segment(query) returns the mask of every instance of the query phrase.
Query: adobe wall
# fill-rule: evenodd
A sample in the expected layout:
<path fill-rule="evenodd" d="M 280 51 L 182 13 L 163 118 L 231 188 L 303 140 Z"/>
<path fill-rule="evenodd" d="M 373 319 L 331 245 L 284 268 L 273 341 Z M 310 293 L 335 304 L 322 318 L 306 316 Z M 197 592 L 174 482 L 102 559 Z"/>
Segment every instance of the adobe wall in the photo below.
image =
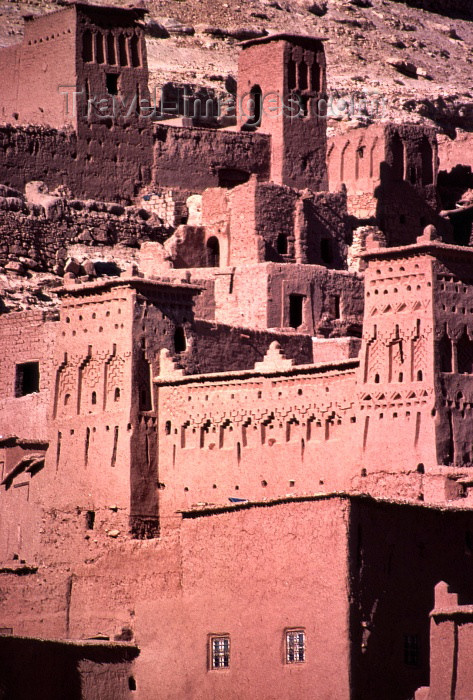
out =
<path fill-rule="evenodd" d="M 71 7 L 40 17 L 26 18 L 23 43 L 12 49 L 0 50 L 0 69 L 3 75 L 11 80 L 3 80 L 0 89 L 0 102 L 2 106 L 2 121 L 23 124 L 41 124 L 53 127 L 74 126 L 75 120 L 72 113 L 67 113 L 64 108 L 64 96 L 60 94 L 61 86 L 76 86 L 76 7 Z"/>
<path fill-rule="evenodd" d="M 473 608 L 471 604 L 459 604 L 457 593 L 453 593 L 447 583 L 442 581 L 435 586 L 435 603 L 434 608 L 431 612 L 430 635 L 430 688 L 422 688 L 425 700 L 440 700 L 454 689 L 455 697 L 461 700 L 466 700 L 470 694 L 473 680 L 469 661 L 473 640 Z"/>
<path fill-rule="evenodd" d="M 56 313 L 34 310 L 0 315 L 0 355 L 2 359 L 0 363 L 0 432 L 1 436 L 12 435 L 30 438 L 47 438 L 47 416 L 52 395 L 54 368 L 53 356 L 57 325 Z M 16 366 L 32 361 L 39 362 L 39 391 L 16 397 Z"/>
<path fill-rule="evenodd" d="M 405 245 L 413 242 L 427 224 L 434 224 L 447 239 L 451 232 L 448 224 L 437 215 L 439 204 L 436 188 L 438 165 L 436 133 L 431 129 L 409 124 L 397 125 L 373 125 L 366 128 L 353 130 L 346 134 L 335 136 L 329 141 L 328 162 L 330 190 L 337 190 L 343 182 L 347 188 L 348 212 L 366 223 L 376 223 L 387 236 L 388 245 Z"/>
<path fill-rule="evenodd" d="M 240 128 L 245 128 L 253 113 L 249 102 L 251 89 L 258 85 L 262 94 L 262 118 L 257 130 L 271 135 L 271 181 L 277 184 L 302 189 L 308 188 L 314 191 L 327 189 L 326 158 L 326 124 L 324 118 L 317 118 L 318 100 L 326 91 L 325 57 L 322 43 L 315 39 L 299 39 L 287 40 L 275 38 L 271 40 L 250 41 L 245 43 L 239 57 L 237 102 L 240 113 L 237 118 Z M 299 103 L 290 103 L 291 95 L 297 91 L 307 102 L 307 112 L 305 116 L 297 116 L 300 110 Z M 301 66 L 304 66 L 306 80 L 301 79 Z M 317 74 L 312 81 L 313 70 Z"/>
<path fill-rule="evenodd" d="M 243 172 L 249 175 L 255 173 L 261 181 L 269 179 L 270 157 L 270 138 L 265 134 L 238 133 L 233 131 L 169 126 L 164 123 L 154 125 L 153 138 L 153 163 L 150 187 L 176 187 L 195 192 L 200 192 L 209 187 L 219 186 L 219 173 L 226 170 Z"/>
<path fill-rule="evenodd" d="M 167 486 L 160 493 L 160 510 L 163 528 L 169 525 L 167 521 L 177 509 L 185 509 L 196 503 L 227 503 L 229 497 L 258 500 L 283 496 L 288 493 L 302 493 L 345 488 L 358 468 L 359 451 L 357 418 L 354 398 L 356 359 L 338 367 L 329 365 L 323 369 L 310 365 L 290 369 L 291 361 L 283 360 L 273 365 L 268 357 L 258 365 L 256 371 L 182 377 L 156 378 L 158 393 L 158 467 L 159 481 Z M 188 468 L 190 462 L 196 467 L 190 473 Z M 269 357 L 273 355 L 271 345 Z"/>
<path fill-rule="evenodd" d="M 343 271 L 329 270 L 323 266 L 267 263 L 240 267 L 204 268 L 188 270 L 166 270 L 166 278 L 181 279 L 190 273 L 189 280 L 206 288 L 196 301 L 195 317 L 244 328 L 265 329 L 285 329 L 291 333 L 290 316 L 290 294 L 296 294 L 302 296 L 302 324 L 296 329 L 298 333 L 343 335 L 360 334 L 363 315 L 363 280 L 361 276 Z"/>
<path fill-rule="evenodd" d="M 129 679 L 133 677 L 133 662 L 139 651 L 134 647 L 122 644 L 92 643 L 65 644 L 58 641 L 49 641 L 38 639 L 6 636 L 0 638 L 0 659 L 2 663 L 2 690 L 6 697 L 14 697 L 18 700 L 28 700 L 33 697 L 43 700 L 63 700 L 66 696 L 70 700 L 92 700 L 98 696 L 111 697 L 117 700 L 130 700 L 133 696 L 129 686 Z"/>
<path fill-rule="evenodd" d="M 47 211 L 40 205 L 25 201 L 24 196 L 17 192 L 17 197 L 0 197 L 0 265 L 5 266 L 10 261 L 22 261 L 34 270 L 60 272 L 69 256 L 68 248 L 72 245 L 77 244 L 84 246 L 84 253 L 88 251 L 87 246 L 93 245 L 95 254 L 102 246 L 118 245 L 134 247 L 145 241 L 164 241 L 167 231 L 156 219 L 145 221 L 147 214 L 142 210 L 128 209 L 116 204 L 103 202 L 75 200 L 56 197 L 56 204 Z"/>
<path fill-rule="evenodd" d="M 142 651 L 136 662 L 137 687 L 147 699 L 177 699 L 190 694 L 196 699 L 236 700 L 245 697 L 266 700 L 277 697 L 296 698 L 313 696 L 314 687 L 320 700 L 350 698 L 347 586 L 347 504 L 336 499 L 306 503 L 273 504 L 218 514 L 206 513 L 185 515 L 181 527 L 182 564 L 181 590 L 174 596 L 144 596 L 136 603 L 137 639 Z M 208 653 L 209 637 L 213 634 L 230 634 L 230 663 L 228 669 L 209 670 Z M 285 629 L 304 628 L 306 636 L 306 663 L 285 664 Z M 325 546 L 328 536 L 332 546 Z"/>
<path fill-rule="evenodd" d="M 457 131 L 455 140 L 445 135 L 441 134 L 437 135 L 438 144 L 439 170 L 449 172 L 459 165 L 469 166 L 473 169 L 472 145 L 472 133 Z"/>
<path fill-rule="evenodd" d="M 383 468 L 387 471 L 412 470 L 431 467 L 437 464 L 435 441 L 437 419 L 433 420 L 436 407 L 434 351 L 434 307 L 432 293 L 432 261 L 419 250 L 416 256 L 413 250 L 409 255 L 401 249 L 396 249 L 398 253 L 390 255 L 384 250 L 384 257 L 370 259 L 365 275 L 365 318 L 363 330 L 363 343 L 360 359 L 360 377 L 359 396 L 364 426 L 364 464 L 369 482 L 371 470 L 379 471 L 379 456 L 383 453 Z M 386 452 L 385 446 L 393 443 L 393 435 L 397 435 L 395 449 Z"/>
<path fill-rule="evenodd" d="M 114 126 L 104 119 L 104 123 L 85 123 L 80 126 L 79 133 L 34 126 L 19 127 L 7 125 L 0 127 L 0 183 L 22 190 L 27 182 L 34 180 L 44 180 L 51 190 L 60 185 L 69 187 L 74 197 L 102 199 L 130 203 L 142 187 L 150 181 L 152 153 L 151 131 L 147 123 L 138 127 L 132 125 Z"/>
<path fill-rule="evenodd" d="M 396 700 L 412 696 L 417 688 L 429 684 L 429 615 L 434 603 L 434 586 L 441 580 L 448 580 L 466 603 L 473 600 L 473 564 L 471 555 L 465 544 L 467 535 L 473 528 L 473 516 L 471 512 L 432 510 L 421 505 L 417 507 L 373 502 L 368 506 L 353 498 L 351 510 L 351 545 L 350 568 L 354 601 L 351 614 L 352 646 L 352 690 L 357 696 L 373 700 L 381 698 Z M 406 635 L 417 637 L 417 663 L 406 663 Z M 442 668 L 450 662 L 451 657 L 445 656 L 441 663 Z M 445 694 L 432 697 L 445 698 Z"/>
<path fill-rule="evenodd" d="M 440 463 L 458 466 L 473 464 L 473 453 L 470 439 L 472 420 L 470 404 L 473 400 L 473 342 L 471 338 L 473 329 L 470 319 L 473 312 L 473 279 L 470 269 L 471 259 L 458 256 L 436 260 L 433 266 L 433 291 L 438 302 L 434 307 L 436 350 L 436 379 L 438 396 L 437 401 L 439 432 L 437 446 Z"/>

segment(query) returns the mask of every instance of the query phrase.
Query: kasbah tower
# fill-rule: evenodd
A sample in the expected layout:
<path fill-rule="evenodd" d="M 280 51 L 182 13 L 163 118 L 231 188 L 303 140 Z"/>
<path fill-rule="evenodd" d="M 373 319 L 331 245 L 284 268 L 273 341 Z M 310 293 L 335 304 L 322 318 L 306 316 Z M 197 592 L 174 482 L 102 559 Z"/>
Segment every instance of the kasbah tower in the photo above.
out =
<path fill-rule="evenodd" d="M 182 108 L 173 118 L 162 118 L 150 94 L 144 27 L 146 9 L 103 7 L 74 1 L 45 16 L 26 17 L 23 42 L 0 50 L 0 263 L 8 291 L 0 309 L 0 697 L 10 700 L 346 700 L 465 700 L 473 698 L 473 291 L 472 208 L 441 212 L 437 181 L 441 157 L 434 129 L 417 124 L 380 122 L 328 139 L 321 107 L 327 94 L 325 43 L 316 36 L 272 33 L 240 44 L 235 111 L 215 116 Z M 14 282 L 40 279 L 23 307 L 11 306 Z M 266 95 L 276 96 L 276 109 L 267 110 Z"/>

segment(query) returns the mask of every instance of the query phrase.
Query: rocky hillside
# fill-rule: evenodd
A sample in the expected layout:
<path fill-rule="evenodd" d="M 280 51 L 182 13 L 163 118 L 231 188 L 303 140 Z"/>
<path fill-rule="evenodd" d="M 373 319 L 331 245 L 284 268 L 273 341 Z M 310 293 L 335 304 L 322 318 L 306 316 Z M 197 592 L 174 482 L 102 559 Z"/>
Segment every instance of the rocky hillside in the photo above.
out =
<path fill-rule="evenodd" d="M 449 133 L 456 128 L 473 129 L 473 5 L 472 0 L 408 0 L 404 2 L 388 0 L 226 0 L 148 0 L 148 48 L 152 87 L 159 87 L 168 82 L 203 85 L 216 91 L 224 90 L 236 76 L 238 41 L 254 35 L 283 30 L 318 35 L 326 39 L 329 70 L 328 78 L 333 104 L 332 128 L 341 128 L 354 117 L 364 121 L 383 116 L 396 120 L 431 120 Z M 55 3 L 36 0 L 22 2 L 1 0 L 0 5 L 0 45 L 8 45 L 21 39 L 23 14 L 49 12 L 66 0 Z M 129 4 L 124 0 L 114 0 L 114 4 Z"/>

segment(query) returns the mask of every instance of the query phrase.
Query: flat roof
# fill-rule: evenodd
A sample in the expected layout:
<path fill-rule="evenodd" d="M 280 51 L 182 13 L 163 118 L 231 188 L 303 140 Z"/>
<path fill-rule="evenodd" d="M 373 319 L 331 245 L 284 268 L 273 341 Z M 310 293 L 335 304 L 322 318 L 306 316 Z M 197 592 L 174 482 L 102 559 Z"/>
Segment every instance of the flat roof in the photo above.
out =
<path fill-rule="evenodd" d="M 106 291 L 116 287 L 149 288 L 157 290 L 169 290 L 195 294 L 200 293 L 203 288 L 199 285 L 185 282 L 169 281 L 160 279 L 144 278 L 132 276 L 127 276 L 89 282 L 80 282 L 56 288 L 50 290 L 61 296 L 71 296 L 76 297 Z"/>
<path fill-rule="evenodd" d="M 446 243 L 441 241 L 423 241 L 411 244 L 405 246 L 389 247 L 384 247 L 367 251 L 361 254 L 361 257 L 366 260 L 384 259 L 392 257 L 396 257 L 413 255 L 428 254 L 436 256 L 441 255 L 458 258 L 459 257 L 469 257 L 473 256 L 473 247 L 455 245 Z"/>
<path fill-rule="evenodd" d="M 271 507 L 293 503 L 316 502 L 327 500 L 352 500 L 370 504 L 376 504 L 406 507 L 438 512 L 465 512 L 473 515 L 472 506 L 464 505 L 452 505 L 445 503 L 431 503 L 398 498 L 399 499 L 376 497 L 368 493 L 360 492 L 335 491 L 333 492 L 298 495 L 289 494 L 285 496 L 262 500 L 245 500 L 235 503 L 222 505 L 212 504 L 197 504 L 187 509 L 182 509 L 178 511 L 184 519 L 189 519 L 255 508 Z"/>
<path fill-rule="evenodd" d="M 244 49 L 256 44 L 268 43 L 272 41 L 280 41 L 282 40 L 290 42 L 305 41 L 327 41 L 325 37 L 301 34 L 283 33 L 276 33 L 272 34 L 269 34 L 265 36 L 247 40 L 239 43 L 239 45 Z"/>

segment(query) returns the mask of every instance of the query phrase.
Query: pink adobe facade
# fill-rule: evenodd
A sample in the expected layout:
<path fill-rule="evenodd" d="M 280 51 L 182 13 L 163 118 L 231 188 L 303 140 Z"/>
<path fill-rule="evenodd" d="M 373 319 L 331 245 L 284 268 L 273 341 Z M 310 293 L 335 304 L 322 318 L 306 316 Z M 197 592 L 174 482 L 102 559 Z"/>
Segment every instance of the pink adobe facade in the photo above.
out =
<path fill-rule="evenodd" d="M 66 78 L 80 90 L 146 98 L 148 77 L 141 9 L 108 10 L 76 2 L 44 19 L 28 19 L 23 44 L 0 52 L 0 63 L 11 76 L 2 98 L 4 125 L 0 126 L 0 265 L 12 276 L 55 273 L 57 285 L 48 310 L 4 311 L 0 318 L 0 625 L 1 689 L 14 698 L 78 698 L 143 699 L 335 698 L 357 700 L 440 698 L 454 685 L 457 699 L 471 696 L 469 615 L 473 594 L 472 440 L 473 310 L 469 208 L 462 209 L 462 219 L 440 207 L 455 196 L 447 171 L 457 157 L 429 129 L 415 125 L 375 125 L 330 139 L 315 106 L 326 90 L 324 44 L 317 38 L 277 34 L 241 45 L 237 96 L 254 102 L 231 126 L 145 120 L 138 114 L 101 119 L 93 109 L 68 121 L 54 89 Z M 42 95 L 13 91 L 20 70 L 36 85 L 41 61 L 57 65 L 43 106 Z M 258 115 L 258 95 L 275 91 L 286 106 L 293 98 L 301 106 L 299 114 Z M 454 602 L 441 580 L 460 596 Z"/>

